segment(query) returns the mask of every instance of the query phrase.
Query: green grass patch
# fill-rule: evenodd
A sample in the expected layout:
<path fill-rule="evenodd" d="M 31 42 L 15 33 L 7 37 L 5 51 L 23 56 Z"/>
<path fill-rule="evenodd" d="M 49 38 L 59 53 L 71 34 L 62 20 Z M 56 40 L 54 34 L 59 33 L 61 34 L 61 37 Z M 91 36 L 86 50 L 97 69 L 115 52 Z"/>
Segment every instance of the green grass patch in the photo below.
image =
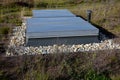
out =
<path fill-rule="evenodd" d="M 120 80 L 120 75 L 115 75 L 117 76 L 111 76 L 111 79 L 114 80 Z"/>
<path fill-rule="evenodd" d="M 18 26 L 22 24 L 22 22 L 21 15 L 18 13 L 11 13 L 7 14 L 0 18 L 0 23 L 7 23 L 8 25 L 8 23 Z"/>
<path fill-rule="evenodd" d="M 5 34 L 5 35 L 9 33 L 10 28 L 8 27 L 0 27 L 0 34 Z"/>

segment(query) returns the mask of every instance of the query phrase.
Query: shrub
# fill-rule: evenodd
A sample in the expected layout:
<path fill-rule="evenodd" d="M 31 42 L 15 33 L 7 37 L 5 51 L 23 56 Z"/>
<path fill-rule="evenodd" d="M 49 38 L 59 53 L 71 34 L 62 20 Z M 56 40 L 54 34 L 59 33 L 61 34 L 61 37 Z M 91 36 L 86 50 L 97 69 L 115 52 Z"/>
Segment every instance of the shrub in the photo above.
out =
<path fill-rule="evenodd" d="M 88 70 L 88 71 L 85 75 L 84 79 L 87 80 L 111 80 L 111 79 L 107 77 L 103 74 L 98 74 L 93 70 L 92 69 Z"/>

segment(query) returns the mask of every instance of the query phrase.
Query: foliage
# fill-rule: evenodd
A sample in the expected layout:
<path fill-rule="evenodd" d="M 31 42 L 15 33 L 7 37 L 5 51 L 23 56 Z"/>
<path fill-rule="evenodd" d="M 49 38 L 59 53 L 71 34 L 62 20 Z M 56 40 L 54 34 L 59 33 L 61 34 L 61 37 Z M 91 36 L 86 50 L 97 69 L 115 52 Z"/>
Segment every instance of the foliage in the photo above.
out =
<path fill-rule="evenodd" d="M 116 64 L 117 62 L 115 59 L 115 57 L 120 56 L 119 51 L 111 51 L 112 54 L 114 52 L 115 55 L 110 54 L 111 56 L 112 57 L 108 57 L 105 62 L 108 60 L 108 62 L 106 65 L 104 65 L 100 62 L 98 61 L 104 60 L 104 58 L 101 58 L 100 54 L 102 54 L 102 56 L 105 56 L 105 54 L 103 50 L 102 53 L 94 53 L 95 54 L 89 53 L 83 53 L 83 52 L 78 53 L 62 54 L 58 54 L 40 55 L 34 55 L 28 56 L 26 55 L 8 58 L 0 58 L 0 69 L 1 71 L 0 76 L 4 76 L 10 79 L 15 80 L 13 79 L 20 80 L 27 80 L 31 79 L 36 80 L 81 80 L 79 79 L 88 80 L 108 80 L 115 79 L 115 77 L 113 77 L 114 74 L 118 72 L 119 73 L 120 68 L 116 68 L 117 70 L 116 72 L 114 68 L 113 65 L 109 65 L 115 63 L 115 67 L 116 66 L 119 67 L 120 67 L 120 65 L 118 64 Z M 15 76 L 10 76 L 11 74 Z M 111 77 L 108 77 L 112 75 L 112 79 Z M 99 64 L 95 64 L 98 62 Z M 100 68 L 100 70 L 102 70 L 103 71 L 99 71 Z M 110 58 L 111 61 L 109 61 Z M 110 66 L 111 68 L 111 69 L 109 68 Z M 100 66 L 97 65 L 102 65 Z M 94 55 L 96 54 L 96 56 Z M 116 79 L 117 80 L 117 76 Z M 119 76 L 118 79 L 119 80 Z M 119 60 L 118 61 L 119 63 Z"/>
<path fill-rule="evenodd" d="M 29 73 L 30 72 L 26 73 L 25 79 L 23 80 L 31 80 L 29 79 L 36 80 L 48 80 L 49 78 L 50 77 L 46 74 L 33 70 L 33 71 Z"/>
<path fill-rule="evenodd" d="M 112 78 L 110 79 L 115 80 L 120 80 L 120 75 L 115 75 L 110 77 Z"/>
<path fill-rule="evenodd" d="M 0 27 L 0 34 L 8 34 L 10 29 L 9 27 Z"/>
<path fill-rule="evenodd" d="M 88 70 L 87 74 L 85 76 L 85 80 L 110 80 L 112 79 L 108 78 L 103 74 L 97 74 L 94 70 L 90 69 L 91 70 Z"/>
<path fill-rule="evenodd" d="M 108 0 L 104 1 L 102 0 L 99 2 L 95 2 L 93 1 L 89 3 L 90 2 L 86 2 L 79 5 L 73 9 L 71 9 L 73 13 L 74 13 L 85 18 L 86 20 L 87 18 L 87 16 L 86 11 L 88 10 L 92 10 L 92 17 L 91 22 L 100 26 L 101 27 L 102 27 L 108 31 L 111 32 L 116 35 L 119 36 L 119 31 L 120 33 L 119 28 L 119 24 L 120 26 L 119 20 L 120 22 L 120 16 L 118 12 L 120 11 L 120 7 L 119 4 L 120 2 L 119 2 L 115 0 L 110 0 L 106 1 Z"/>
<path fill-rule="evenodd" d="M 6 14 L 16 12 L 20 11 L 20 7 L 1 7 L 1 14 Z"/>
<path fill-rule="evenodd" d="M 16 13 L 14 14 L 15 13 L 11 14 L 13 13 L 9 14 L 8 14 L 4 16 L 0 19 L 0 23 L 7 23 L 8 24 L 9 23 L 13 25 L 17 25 L 17 26 L 21 25 L 22 21 L 18 13 L 17 15 Z"/>

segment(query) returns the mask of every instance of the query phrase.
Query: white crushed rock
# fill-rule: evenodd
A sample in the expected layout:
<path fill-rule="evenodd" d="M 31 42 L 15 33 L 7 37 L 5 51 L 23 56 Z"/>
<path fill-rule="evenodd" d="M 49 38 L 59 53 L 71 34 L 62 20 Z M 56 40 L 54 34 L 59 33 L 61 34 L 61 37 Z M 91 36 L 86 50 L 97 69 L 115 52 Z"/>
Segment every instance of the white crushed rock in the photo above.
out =
<path fill-rule="evenodd" d="M 65 53 L 74 52 L 89 51 L 104 50 L 116 49 L 120 49 L 120 44 L 117 44 L 113 43 L 112 39 L 107 40 L 103 41 L 102 41 L 99 43 L 91 43 L 87 44 L 71 45 L 64 45 L 64 44 L 60 46 L 56 45 L 50 46 L 43 46 L 35 47 L 29 46 L 31 47 L 26 47 L 24 46 L 25 42 L 25 34 L 26 24 L 24 23 L 23 22 L 22 26 L 15 27 L 13 30 L 13 36 L 11 36 L 9 45 L 8 46 L 8 51 L 7 49 L 6 54 L 7 56 L 20 55 L 26 54 L 28 55 L 37 54 L 41 54 L 56 53 Z"/>

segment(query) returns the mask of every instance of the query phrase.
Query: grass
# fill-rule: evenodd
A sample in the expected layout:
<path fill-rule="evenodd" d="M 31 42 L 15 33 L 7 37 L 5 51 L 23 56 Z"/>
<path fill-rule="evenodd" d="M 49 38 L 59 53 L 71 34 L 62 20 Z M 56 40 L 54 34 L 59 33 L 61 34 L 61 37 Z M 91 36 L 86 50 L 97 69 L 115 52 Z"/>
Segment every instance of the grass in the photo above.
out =
<path fill-rule="evenodd" d="M 0 34 L 1 34 L 5 35 L 9 33 L 10 28 L 8 27 L 0 27 Z"/>
<path fill-rule="evenodd" d="M 6 41 L 7 36 L 10 32 L 10 27 L 0 27 L 0 41 L 3 41 L 3 43 L 5 39 Z"/>
<path fill-rule="evenodd" d="M 82 53 L 84 52 L 65 54 L 58 54 L 40 55 L 34 55 L 28 56 L 26 55 L 14 57 L 5 58 L 5 57 L 0 58 L 0 78 L 6 78 L 14 80 L 14 79 L 19 80 L 28 80 L 32 79 L 37 80 L 81 80 L 79 79 L 88 80 L 119 80 L 119 76 L 116 75 L 119 75 L 120 66 L 119 64 L 120 60 L 118 56 L 120 56 L 119 51 L 115 51 L 109 50 L 110 53 L 106 53 L 106 51 L 101 51 L 101 53 Z"/>
<path fill-rule="evenodd" d="M 85 18 L 86 20 L 87 16 L 86 11 L 88 10 L 92 10 L 92 21 L 91 19 L 92 23 L 94 23 L 100 26 L 113 33 L 116 35 L 118 35 L 120 31 L 118 27 L 120 25 L 119 20 L 120 20 L 120 16 L 118 12 L 120 11 L 120 9 L 119 2 L 109 3 L 102 3 L 98 2 L 100 3 L 83 3 L 79 5 L 73 9 L 71 9 L 72 12 Z"/>
<path fill-rule="evenodd" d="M 10 13 L 8 14 L 7 14 L 1 17 L 3 18 L 0 19 L 0 23 L 7 23 L 8 25 L 8 23 L 12 25 L 20 26 L 22 23 L 22 21 L 20 17 L 20 13 Z"/>
<path fill-rule="evenodd" d="M 118 25 L 114 27 L 111 31 L 118 35 L 120 34 L 119 32 L 120 30 L 120 25 Z"/>
<path fill-rule="evenodd" d="M 112 76 L 111 79 L 114 80 L 120 80 L 120 75 L 115 75 L 117 76 Z"/>
<path fill-rule="evenodd" d="M 102 63 L 94 65 L 97 60 L 99 62 L 98 58 L 100 58 L 102 61 L 104 58 L 102 60 L 98 55 L 102 54 L 100 53 L 99 53 L 95 56 L 93 55 L 97 53 L 91 54 L 85 53 L 81 52 L 83 53 L 78 53 L 62 54 L 58 54 L 42 55 L 38 55 L 26 56 L 26 55 L 14 57 L 6 58 L 0 58 L 0 77 L 2 78 L 6 78 L 14 80 L 14 79 L 19 80 L 28 80 L 32 79 L 37 80 L 78 80 L 82 79 L 87 80 L 110 80 L 110 78 L 111 77 L 107 76 L 112 74 L 112 71 L 108 74 L 103 71 L 107 71 L 105 70 L 101 71 L 103 72 L 99 72 L 99 70 L 95 69 L 96 66 L 102 64 Z M 108 64 L 104 64 L 104 68 L 111 64 L 113 62 L 109 62 L 108 60 Z M 118 55 L 120 54 L 116 52 L 114 54 Z M 102 67 L 98 66 L 98 68 L 102 69 Z M 105 55 L 103 51 L 102 55 Z M 119 66 L 118 64 L 117 66 Z M 108 70 L 109 72 L 109 69 Z"/>

